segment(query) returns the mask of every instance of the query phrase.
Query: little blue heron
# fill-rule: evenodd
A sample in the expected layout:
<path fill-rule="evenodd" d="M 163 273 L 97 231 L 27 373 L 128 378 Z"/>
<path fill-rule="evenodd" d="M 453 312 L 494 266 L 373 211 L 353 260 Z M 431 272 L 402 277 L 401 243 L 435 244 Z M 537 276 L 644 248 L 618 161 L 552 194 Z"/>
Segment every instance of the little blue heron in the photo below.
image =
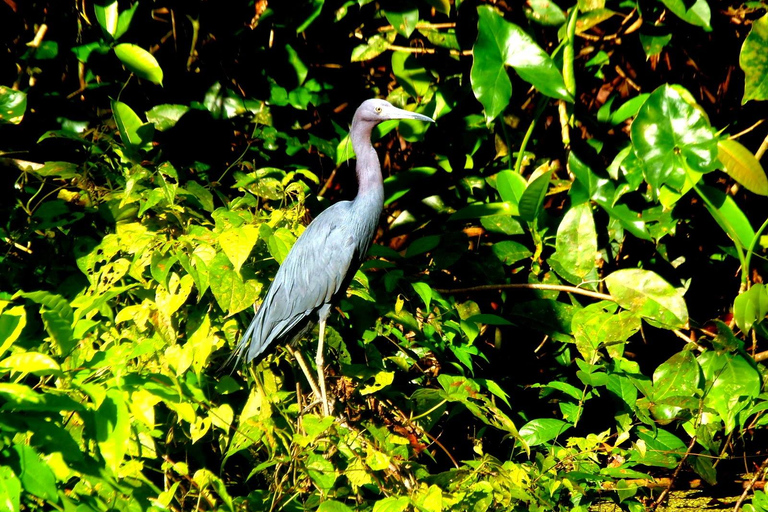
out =
<path fill-rule="evenodd" d="M 431 118 L 395 107 L 385 100 L 371 99 L 363 102 L 354 114 L 350 132 L 350 137 L 357 161 L 358 194 L 352 201 L 342 201 L 335 203 L 316 217 L 297 240 L 280 267 L 261 305 L 232 356 L 250 362 L 275 342 L 294 342 L 308 332 L 317 320 L 319 327 L 316 361 L 319 391 L 300 354 L 297 358 L 309 382 L 322 404 L 324 413 L 330 414 L 325 385 L 323 351 L 325 325 L 333 303 L 344 293 L 370 247 L 383 207 L 384 193 L 380 162 L 371 142 L 371 134 L 374 127 L 384 120 L 407 119 L 434 122 Z"/>

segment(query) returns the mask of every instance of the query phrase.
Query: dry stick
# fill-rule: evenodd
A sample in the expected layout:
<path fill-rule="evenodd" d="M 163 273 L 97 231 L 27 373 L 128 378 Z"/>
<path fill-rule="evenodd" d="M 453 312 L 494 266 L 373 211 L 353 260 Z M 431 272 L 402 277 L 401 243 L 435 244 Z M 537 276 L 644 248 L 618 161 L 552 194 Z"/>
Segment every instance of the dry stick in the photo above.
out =
<path fill-rule="evenodd" d="M 532 283 L 518 283 L 514 284 L 506 284 L 480 285 L 471 287 L 451 289 L 443 289 L 435 288 L 435 292 L 453 294 L 510 289 L 532 289 L 558 291 L 578 294 L 602 300 L 607 300 L 615 303 L 615 299 L 610 295 L 583 289 L 573 286 Z"/>
<path fill-rule="evenodd" d="M 691 453 L 692 449 L 696 442 L 697 436 L 694 435 L 691 440 L 683 457 L 679 463 L 673 475 L 672 476 L 668 487 L 666 487 L 659 497 L 653 504 L 650 509 L 656 510 L 666 498 L 675 482 L 687 458 Z"/>
<path fill-rule="evenodd" d="M 742 494 L 735 504 L 734 508 L 734 512 L 738 512 L 742 504 L 745 500 L 749 492 L 754 486 L 757 480 L 766 468 L 768 468 L 768 458 L 763 461 L 760 467 L 755 473 L 753 477 L 745 488 Z"/>

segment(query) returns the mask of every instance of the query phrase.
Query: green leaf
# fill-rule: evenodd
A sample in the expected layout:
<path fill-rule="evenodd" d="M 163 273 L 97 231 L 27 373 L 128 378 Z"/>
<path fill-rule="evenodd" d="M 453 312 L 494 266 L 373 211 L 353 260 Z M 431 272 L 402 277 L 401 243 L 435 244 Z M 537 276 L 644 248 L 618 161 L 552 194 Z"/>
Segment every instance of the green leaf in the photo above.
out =
<path fill-rule="evenodd" d="M 20 512 L 21 482 L 13 471 L 9 466 L 2 465 L 0 468 L 0 509 L 9 512 Z"/>
<path fill-rule="evenodd" d="M 134 15 L 137 8 L 138 8 L 139 2 L 136 2 L 127 9 L 123 11 L 118 15 L 118 19 L 116 31 L 113 35 L 115 40 L 119 39 L 129 29 Z"/>
<path fill-rule="evenodd" d="M 595 269 L 598 253 L 596 228 L 590 204 L 583 203 L 572 207 L 567 211 L 557 230 L 556 243 L 556 259 L 566 272 L 583 280 Z"/>
<path fill-rule="evenodd" d="M 560 26 L 566 22 L 566 16 L 562 9 L 556 4 L 548 0 L 529 0 L 527 3 L 526 16 L 531 20 L 545 26 Z"/>
<path fill-rule="evenodd" d="M 700 185 L 698 189 L 709 201 L 716 211 L 717 215 L 713 214 L 715 220 L 732 239 L 736 240 L 745 248 L 750 247 L 755 237 L 755 233 L 747 216 L 739 207 L 731 196 L 724 193 L 718 189 L 708 186 Z M 710 209 L 710 204 L 706 204 L 707 208 Z"/>
<path fill-rule="evenodd" d="M 505 265 L 512 265 L 521 260 L 531 257 L 534 253 L 521 243 L 509 240 L 504 240 L 493 245 L 492 250 L 495 256 Z"/>
<path fill-rule="evenodd" d="M 748 333 L 753 326 L 763 320 L 768 312 L 768 289 L 763 283 L 756 283 L 748 290 L 739 294 L 734 301 L 733 314 L 736 324 L 744 333 Z"/>
<path fill-rule="evenodd" d="M 251 252 L 259 236 L 259 230 L 254 226 L 246 224 L 239 227 L 230 228 L 219 235 L 218 240 L 220 246 L 229 259 L 233 266 L 235 272 L 239 272 L 243 264 L 247 259 Z"/>
<path fill-rule="evenodd" d="M 329 491 L 333 486 L 337 477 L 334 465 L 321 455 L 313 453 L 307 458 L 305 465 L 307 473 L 318 488 L 323 491 Z"/>
<path fill-rule="evenodd" d="M 215 298 L 220 307 L 230 315 L 243 310 L 253 304 L 258 297 L 262 286 L 255 280 L 244 281 L 239 272 L 234 271 L 234 266 L 226 255 L 222 252 L 217 254 L 209 266 L 209 284 Z"/>
<path fill-rule="evenodd" d="M 114 52 L 118 58 L 129 71 L 137 75 L 138 77 L 162 86 L 163 77 L 163 73 L 162 69 L 154 56 L 139 46 L 127 43 L 122 43 L 114 47 Z"/>
<path fill-rule="evenodd" d="M 21 91 L 17 91 L 5 86 L 0 86 L 0 124 L 8 123 L 18 125 L 22 121 L 27 105 L 27 94 Z"/>
<path fill-rule="evenodd" d="M 515 216 L 519 214 L 516 205 L 505 202 L 499 202 L 495 203 L 488 203 L 472 204 L 464 207 L 450 216 L 447 220 L 451 221 L 472 219 L 498 215 L 511 215 Z"/>
<path fill-rule="evenodd" d="M 759 195 L 768 196 L 768 178 L 760 163 L 750 151 L 737 141 L 729 139 L 718 140 L 718 156 L 720 161 L 723 165 L 723 170 L 739 183 L 752 192 Z"/>
<path fill-rule="evenodd" d="M 652 430 L 643 426 L 637 427 L 637 437 L 643 442 L 643 446 L 638 446 L 630 451 L 630 458 L 634 462 L 650 466 L 662 467 L 671 469 L 676 467 L 679 461 L 685 453 L 687 448 L 685 444 L 676 436 L 659 427 Z"/>
<path fill-rule="evenodd" d="M 278 263 L 282 264 L 288 253 L 295 242 L 296 238 L 291 231 L 285 228 L 277 228 L 267 240 L 268 250 Z"/>
<path fill-rule="evenodd" d="M 428 92 L 434 78 L 421 66 L 416 56 L 412 53 L 400 51 L 394 51 L 391 60 L 392 66 L 392 70 L 398 83 L 402 86 L 409 95 L 417 99 L 424 97 Z"/>
<path fill-rule="evenodd" d="M 384 14 L 389 22 L 399 34 L 406 38 L 410 38 L 411 35 L 419 21 L 419 11 L 415 6 L 411 5 L 409 9 L 394 11 L 396 10 L 384 10 Z"/>
<path fill-rule="evenodd" d="M 512 66 L 521 78 L 530 83 L 540 92 L 553 98 L 574 101 L 565 86 L 562 75 L 548 54 L 520 27 L 505 20 L 496 9 L 490 6 L 478 6 L 478 36 L 473 49 L 473 63 L 470 75 L 473 92 L 484 108 L 487 120 L 491 121 L 501 114 L 508 104 L 512 93 L 511 83 L 504 65 Z"/>
<path fill-rule="evenodd" d="M 396 32 L 388 32 L 385 34 L 378 34 L 368 39 L 367 43 L 356 47 L 352 51 L 350 62 L 360 62 L 370 60 L 378 56 L 387 50 L 396 36 Z"/>
<path fill-rule="evenodd" d="M 118 19 L 118 4 L 117 0 L 108 0 L 103 3 L 94 2 L 94 11 L 96 19 L 105 34 L 110 37 L 114 37 L 117 31 Z"/>
<path fill-rule="evenodd" d="M 525 191 L 521 197 L 519 203 L 519 215 L 525 220 L 531 222 L 538 217 L 549 187 L 550 180 L 552 173 L 551 169 L 537 175 L 534 174 Z"/>
<path fill-rule="evenodd" d="M 749 405 L 749 400 L 757 397 L 760 393 L 762 380 L 761 376 L 754 363 L 741 354 L 721 353 L 714 351 L 706 351 L 697 358 L 706 379 L 706 390 L 704 405 L 717 411 L 724 423 L 726 434 L 731 433 L 736 426 L 736 422 L 739 412 Z"/>
<path fill-rule="evenodd" d="M 530 421 L 520 428 L 519 433 L 523 440 L 530 446 L 534 446 L 546 443 L 557 438 L 573 426 L 569 423 L 565 422 L 561 420 L 549 418 L 540 418 Z"/>
<path fill-rule="evenodd" d="M 622 269 L 612 273 L 604 279 L 611 294 L 620 306 L 641 316 L 652 323 L 673 328 L 684 327 L 688 321 L 688 313 L 682 290 L 674 287 L 654 272 L 642 269 Z"/>
<path fill-rule="evenodd" d="M 158 131 L 164 131 L 173 127 L 185 113 L 189 111 L 189 107 L 185 105 L 171 104 L 160 104 L 162 105 L 157 105 L 145 113 L 148 121 L 153 124 Z M 198 183 L 196 182 L 190 182 L 189 184 L 194 183 Z"/>
<path fill-rule="evenodd" d="M 0 348 L 0 356 L 2 356 L 13 344 L 19 337 L 26 324 L 26 313 L 24 307 L 19 305 L 3 311 L 0 317 Z"/>
<path fill-rule="evenodd" d="M 32 373 L 36 375 L 53 375 L 62 376 L 61 368 L 57 362 L 49 356 L 45 354 L 34 352 L 19 352 L 8 357 L 0 362 L 0 372 L 7 371 L 23 373 Z"/>
<path fill-rule="evenodd" d="M 320 14 L 324 5 L 325 0 L 306 0 L 301 6 L 298 12 L 305 16 L 304 21 L 297 26 L 296 30 L 296 34 L 300 34 L 306 30 Z"/>
<path fill-rule="evenodd" d="M 95 413 L 96 437 L 100 453 L 108 467 L 116 474 L 123 461 L 127 449 L 127 445 L 131 431 L 131 420 L 125 400 L 123 391 L 119 389 L 108 389 L 103 401 Z"/>
<path fill-rule="evenodd" d="M 354 512 L 352 508 L 341 502 L 334 500 L 328 500 L 321 502 L 317 509 L 317 512 Z"/>
<path fill-rule="evenodd" d="M 406 496 L 402 496 L 398 497 L 390 496 L 374 503 L 373 512 L 404 512 L 410 504 L 410 499 Z"/>
<path fill-rule="evenodd" d="M 55 503 L 59 502 L 55 476 L 49 465 L 43 462 L 33 448 L 27 445 L 13 444 L 12 449 L 18 458 L 19 470 L 18 476 L 22 486 L 26 492 L 30 493 L 44 500 Z"/>
<path fill-rule="evenodd" d="M 664 184 L 678 191 L 682 189 L 685 183 L 687 168 L 699 172 L 709 172 L 717 166 L 717 140 L 708 120 L 696 106 L 690 104 L 677 88 L 664 84 L 652 93 L 640 109 L 631 126 L 631 138 L 635 153 L 643 163 L 645 179 L 657 192 Z"/>
<path fill-rule="evenodd" d="M 768 100 L 768 13 L 752 23 L 752 27 L 742 46 L 739 58 L 739 64 L 745 75 L 744 94 L 742 100 L 742 105 L 751 100 Z"/>
<path fill-rule="evenodd" d="M 611 356 L 616 357 L 621 356 L 623 352 L 620 342 L 624 342 L 636 332 L 640 330 L 640 318 L 633 313 L 626 311 L 617 312 L 617 305 L 606 301 L 602 301 L 587 306 L 575 312 L 571 321 L 571 325 L 577 349 L 586 361 L 595 361 L 596 352 L 601 348 L 605 348 Z"/>
<path fill-rule="evenodd" d="M 662 0 L 666 7 L 670 9 L 673 13 L 683 20 L 693 25 L 701 27 L 708 32 L 712 30 L 710 25 L 711 13 L 709 5 L 706 0 L 697 0 L 689 7 L 690 3 L 683 0 Z"/>
<path fill-rule="evenodd" d="M 664 48 L 672 40 L 672 34 L 660 35 L 654 35 L 639 33 L 639 38 L 647 59 L 658 56 Z"/>
<path fill-rule="evenodd" d="M 502 200 L 511 204 L 518 204 L 527 186 L 527 182 L 520 174 L 510 170 L 503 170 L 495 175 L 496 181 L 496 187 Z"/>
<path fill-rule="evenodd" d="M 427 284 L 422 282 L 411 283 L 414 290 L 420 297 L 424 303 L 427 310 L 429 310 L 430 305 L 433 294 L 431 287 Z"/>
<path fill-rule="evenodd" d="M 698 398 L 704 389 L 701 369 L 693 354 L 689 351 L 685 350 L 674 355 L 657 367 L 653 375 L 653 388 L 651 412 L 659 421 L 667 422 L 680 417 L 683 412 L 691 415 L 695 413 L 682 405 L 688 403 L 684 400 L 694 398 L 690 403 L 694 408 L 698 408 L 699 404 Z M 678 397 L 683 400 L 673 400 Z"/>
<path fill-rule="evenodd" d="M 148 146 L 152 141 L 154 134 L 154 125 L 143 123 L 136 113 L 126 104 L 118 101 L 112 101 L 111 103 L 114 118 L 123 141 L 126 145 L 138 148 Z"/>

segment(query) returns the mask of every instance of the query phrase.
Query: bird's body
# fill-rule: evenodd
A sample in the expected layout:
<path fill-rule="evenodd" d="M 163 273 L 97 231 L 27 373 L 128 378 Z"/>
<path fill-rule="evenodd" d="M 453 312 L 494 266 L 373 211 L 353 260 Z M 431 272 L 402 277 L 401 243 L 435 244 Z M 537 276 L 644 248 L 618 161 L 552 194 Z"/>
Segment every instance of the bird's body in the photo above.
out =
<path fill-rule="evenodd" d="M 354 200 L 335 203 L 315 218 L 298 239 L 281 265 L 263 302 L 238 345 L 233 356 L 251 361 L 259 356 L 271 345 L 278 342 L 290 342 L 304 335 L 315 322 L 319 322 L 320 330 L 317 362 L 324 404 L 327 411 L 322 370 L 322 347 L 325 322 L 335 301 L 344 293 L 368 250 L 375 234 L 383 207 L 384 191 L 379 160 L 370 140 L 372 129 L 383 120 L 409 118 L 433 122 L 428 117 L 396 108 L 384 100 L 366 100 L 356 111 L 350 132 L 350 136 L 357 160 L 358 193 Z"/>

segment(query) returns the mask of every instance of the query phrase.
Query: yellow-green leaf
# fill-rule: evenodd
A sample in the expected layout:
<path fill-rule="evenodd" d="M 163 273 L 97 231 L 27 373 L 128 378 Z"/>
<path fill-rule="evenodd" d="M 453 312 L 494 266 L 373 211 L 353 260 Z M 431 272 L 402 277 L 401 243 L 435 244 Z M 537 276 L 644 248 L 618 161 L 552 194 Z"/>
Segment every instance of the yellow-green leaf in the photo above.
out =
<path fill-rule="evenodd" d="M 147 51 L 140 47 L 129 43 L 123 43 L 118 45 L 114 49 L 115 53 L 118 58 L 130 72 L 134 73 L 140 78 L 148 80 L 158 85 L 162 85 L 163 77 L 163 73 L 162 69 L 154 56 Z"/>
<path fill-rule="evenodd" d="M 759 195 L 768 196 L 768 178 L 760 163 L 757 159 L 748 149 L 738 142 L 734 140 L 726 139 L 718 142 L 718 156 L 720 161 L 723 165 L 723 170 L 739 183 L 752 192 Z"/>

